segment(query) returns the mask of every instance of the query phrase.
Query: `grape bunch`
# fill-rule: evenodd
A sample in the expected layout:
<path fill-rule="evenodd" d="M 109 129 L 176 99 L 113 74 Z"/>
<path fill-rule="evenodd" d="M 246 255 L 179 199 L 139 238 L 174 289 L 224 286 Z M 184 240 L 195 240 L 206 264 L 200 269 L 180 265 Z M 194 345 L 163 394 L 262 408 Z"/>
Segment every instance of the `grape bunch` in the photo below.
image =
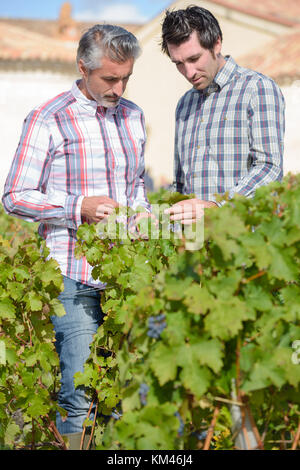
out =
<path fill-rule="evenodd" d="M 201 431 L 197 433 L 194 433 L 197 439 L 200 440 L 205 440 L 207 436 L 207 431 Z"/>
<path fill-rule="evenodd" d="M 176 417 L 178 418 L 180 425 L 177 432 L 179 433 L 177 434 L 181 437 L 183 436 L 184 428 L 184 423 L 179 412 L 177 411 L 175 414 Z"/>
<path fill-rule="evenodd" d="M 111 414 L 111 418 L 112 416 L 115 420 L 119 420 L 122 416 L 122 413 L 118 413 L 120 412 L 116 409 L 114 409 Z"/>
<path fill-rule="evenodd" d="M 157 339 L 159 338 L 162 332 L 166 327 L 167 325 L 165 321 L 164 322 L 165 318 L 166 318 L 164 314 L 161 314 L 155 317 L 153 316 L 149 317 L 148 324 L 148 330 L 147 335 L 150 337 Z"/>
<path fill-rule="evenodd" d="M 147 404 L 147 395 L 149 390 L 149 386 L 147 384 L 143 383 L 140 386 L 139 392 L 141 404 L 144 406 Z"/>
<path fill-rule="evenodd" d="M 12 413 L 12 418 L 17 425 L 19 426 L 22 431 L 25 423 L 24 422 L 23 415 L 20 409 L 17 409 L 16 411 Z"/>

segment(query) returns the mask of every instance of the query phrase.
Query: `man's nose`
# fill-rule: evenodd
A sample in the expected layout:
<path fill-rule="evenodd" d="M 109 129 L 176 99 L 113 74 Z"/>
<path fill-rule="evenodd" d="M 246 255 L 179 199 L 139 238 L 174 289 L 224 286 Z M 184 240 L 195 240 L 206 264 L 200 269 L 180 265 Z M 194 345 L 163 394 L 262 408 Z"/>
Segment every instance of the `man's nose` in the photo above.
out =
<path fill-rule="evenodd" d="M 196 72 L 196 70 L 194 64 L 191 64 L 187 63 L 183 66 L 185 67 L 184 70 L 185 77 L 189 80 L 193 78 L 195 76 Z"/>
<path fill-rule="evenodd" d="M 125 88 L 124 84 L 122 80 L 120 80 L 114 84 L 112 89 L 114 94 L 120 97 L 123 95 Z"/>

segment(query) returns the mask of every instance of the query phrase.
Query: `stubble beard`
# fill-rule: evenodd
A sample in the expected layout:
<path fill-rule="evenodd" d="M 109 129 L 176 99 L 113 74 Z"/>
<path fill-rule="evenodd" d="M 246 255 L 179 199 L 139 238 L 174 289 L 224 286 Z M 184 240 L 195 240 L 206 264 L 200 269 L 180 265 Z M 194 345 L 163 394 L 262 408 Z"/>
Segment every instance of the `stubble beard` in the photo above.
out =
<path fill-rule="evenodd" d="M 99 97 L 97 100 L 98 105 L 102 106 L 106 108 L 113 108 L 117 106 L 118 106 L 119 102 L 120 102 L 120 98 L 115 101 L 108 100 L 107 98 L 103 97 Z"/>
<path fill-rule="evenodd" d="M 98 105 L 107 108 L 112 108 L 116 107 L 119 103 L 120 102 L 120 98 L 109 96 L 104 96 L 97 94 L 93 94 L 92 96 L 95 101 L 96 101 Z"/>
<path fill-rule="evenodd" d="M 89 82 L 87 81 L 85 85 L 85 87 L 88 93 L 93 100 L 97 102 L 98 105 L 107 108 L 113 108 L 117 106 L 118 106 L 121 97 L 107 96 L 96 93 L 95 93 L 91 90 Z"/>

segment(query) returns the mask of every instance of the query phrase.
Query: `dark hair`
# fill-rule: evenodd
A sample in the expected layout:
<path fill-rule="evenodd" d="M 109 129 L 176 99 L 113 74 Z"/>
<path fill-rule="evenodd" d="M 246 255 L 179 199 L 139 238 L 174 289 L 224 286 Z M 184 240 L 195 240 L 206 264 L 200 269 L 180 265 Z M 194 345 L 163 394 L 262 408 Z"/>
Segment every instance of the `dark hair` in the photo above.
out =
<path fill-rule="evenodd" d="M 183 10 L 172 11 L 167 10 L 162 26 L 162 41 L 161 43 L 162 51 L 169 55 L 167 44 L 169 43 L 179 45 L 188 40 L 193 31 L 197 32 L 200 44 L 205 49 L 213 50 L 213 49 L 219 37 L 222 42 L 222 32 L 216 18 L 207 10 L 201 7 L 195 6 L 190 6 Z"/>
<path fill-rule="evenodd" d="M 88 70 L 92 70 L 100 67 L 102 55 L 107 55 L 110 59 L 121 63 L 131 58 L 135 59 L 140 55 L 141 49 L 135 36 L 123 28 L 118 26 L 106 24 L 96 24 L 83 34 L 79 42 L 79 45 L 77 51 L 77 65 L 81 59 Z"/>

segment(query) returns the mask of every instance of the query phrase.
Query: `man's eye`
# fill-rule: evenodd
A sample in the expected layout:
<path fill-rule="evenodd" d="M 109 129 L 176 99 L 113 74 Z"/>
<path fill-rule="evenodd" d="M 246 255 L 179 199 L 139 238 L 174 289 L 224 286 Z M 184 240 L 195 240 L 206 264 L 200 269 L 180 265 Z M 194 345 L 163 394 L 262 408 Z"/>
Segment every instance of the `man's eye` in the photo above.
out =
<path fill-rule="evenodd" d="M 107 77 L 105 80 L 109 82 L 113 82 L 116 81 L 116 78 L 111 77 Z"/>

